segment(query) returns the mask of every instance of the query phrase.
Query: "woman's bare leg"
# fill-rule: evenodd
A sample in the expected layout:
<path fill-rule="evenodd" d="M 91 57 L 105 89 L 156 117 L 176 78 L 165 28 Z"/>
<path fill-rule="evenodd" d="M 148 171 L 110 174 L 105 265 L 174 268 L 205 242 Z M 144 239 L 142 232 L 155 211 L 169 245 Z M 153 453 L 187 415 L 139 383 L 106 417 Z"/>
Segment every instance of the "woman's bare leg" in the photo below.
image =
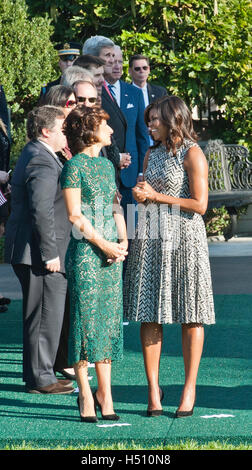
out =
<path fill-rule="evenodd" d="M 81 361 L 73 365 L 79 390 L 79 396 L 80 412 L 81 416 L 85 417 L 90 416 L 95 416 L 94 402 L 88 379 L 88 361 Z"/>
<path fill-rule="evenodd" d="M 95 363 L 97 378 L 98 384 L 98 388 L 96 394 L 98 401 L 101 405 L 102 409 L 102 414 L 107 415 L 114 413 L 111 386 L 111 360 L 103 360 L 105 361 Z"/>
<path fill-rule="evenodd" d="M 141 341 L 146 374 L 148 383 L 148 409 L 149 411 L 161 409 L 162 407 L 160 401 L 159 376 L 159 368 L 162 345 L 163 337 L 163 330 L 162 325 L 155 323 L 141 323 Z"/>
<path fill-rule="evenodd" d="M 185 382 L 181 398 L 180 404 L 178 410 L 181 411 L 190 411 L 193 407 L 196 395 L 196 383 L 198 371 L 199 366 L 202 354 L 204 341 L 204 329 L 203 325 L 194 323 L 196 324 L 182 324 L 182 347 L 184 362 L 185 378 Z"/>

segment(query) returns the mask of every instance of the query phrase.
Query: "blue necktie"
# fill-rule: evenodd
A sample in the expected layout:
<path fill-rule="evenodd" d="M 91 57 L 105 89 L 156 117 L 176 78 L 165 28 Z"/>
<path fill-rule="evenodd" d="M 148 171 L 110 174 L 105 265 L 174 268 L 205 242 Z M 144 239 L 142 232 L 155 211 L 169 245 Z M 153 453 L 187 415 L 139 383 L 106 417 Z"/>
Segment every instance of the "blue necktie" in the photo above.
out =
<path fill-rule="evenodd" d="M 116 99 L 115 89 L 113 88 L 115 88 L 114 85 L 108 84 L 108 87 L 110 91 L 112 96 L 113 96 L 114 99 Z"/>

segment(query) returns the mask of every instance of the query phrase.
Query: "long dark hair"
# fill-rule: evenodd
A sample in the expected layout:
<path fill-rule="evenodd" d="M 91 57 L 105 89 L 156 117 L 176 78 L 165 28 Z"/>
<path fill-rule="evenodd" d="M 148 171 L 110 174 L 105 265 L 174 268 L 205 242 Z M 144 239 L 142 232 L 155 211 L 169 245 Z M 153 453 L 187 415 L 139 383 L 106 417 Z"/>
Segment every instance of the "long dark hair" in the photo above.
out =
<path fill-rule="evenodd" d="M 162 123 L 167 129 L 167 139 L 166 144 L 168 151 L 172 151 L 175 156 L 177 148 L 183 144 L 185 138 L 197 142 L 197 135 L 194 130 L 191 113 L 184 101 L 175 95 L 163 97 L 150 104 L 145 110 L 144 118 L 147 126 L 149 122 L 149 114 L 152 109 L 156 109 L 158 117 Z M 157 145 L 161 144 L 157 141 Z"/>

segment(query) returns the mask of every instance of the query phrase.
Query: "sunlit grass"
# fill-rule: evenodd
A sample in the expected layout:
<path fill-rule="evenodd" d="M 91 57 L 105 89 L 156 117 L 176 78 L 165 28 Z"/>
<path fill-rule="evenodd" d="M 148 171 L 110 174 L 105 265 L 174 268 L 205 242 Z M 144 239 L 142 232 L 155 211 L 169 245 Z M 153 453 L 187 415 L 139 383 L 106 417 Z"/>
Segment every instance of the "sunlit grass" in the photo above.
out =
<path fill-rule="evenodd" d="M 235 445 L 231 444 L 226 441 L 223 442 L 219 441 L 211 441 L 205 444 L 201 444 L 194 440 L 188 440 L 184 442 L 182 441 L 176 444 L 167 444 L 149 447 L 145 447 L 139 444 L 135 444 L 133 440 L 131 444 L 128 443 L 120 442 L 109 445 L 104 445 L 100 446 L 91 444 L 87 445 L 66 446 L 46 447 L 38 447 L 31 443 L 26 443 L 25 441 L 19 445 L 10 445 L 6 446 L 1 450 L 58 450 L 56 451 L 63 450 L 85 450 L 89 451 L 104 450 L 170 450 L 241 450 L 252 450 L 252 444 L 242 443 Z"/>

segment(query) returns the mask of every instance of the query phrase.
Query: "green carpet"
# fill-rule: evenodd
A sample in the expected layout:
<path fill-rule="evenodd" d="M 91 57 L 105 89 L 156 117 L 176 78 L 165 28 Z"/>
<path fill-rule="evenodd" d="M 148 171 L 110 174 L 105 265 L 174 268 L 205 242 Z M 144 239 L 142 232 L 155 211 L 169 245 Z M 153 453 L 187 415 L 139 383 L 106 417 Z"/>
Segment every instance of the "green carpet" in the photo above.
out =
<path fill-rule="evenodd" d="M 193 439 L 199 443 L 204 443 L 215 440 L 225 441 L 232 444 L 251 443 L 252 428 L 251 359 L 252 346 L 251 337 L 252 330 L 251 317 L 252 295 L 217 295 L 215 300 L 217 324 L 205 328 L 205 344 L 198 379 L 196 408 L 192 417 L 185 419 L 174 419 L 174 413 L 178 405 L 184 378 L 179 325 L 169 325 L 164 328 L 164 343 L 160 369 L 160 384 L 163 388 L 165 395 L 163 403 L 164 413 L 160 418 L 146 418 L 147 396 L 147 389 L 139 336 L 139 325 L 134 323 L 124 326 L 124 359 L 121 363 L 113 364 L 112 373 L 113 394 L 116 411 L 120 416 L 119 426 L 103 427 L 107 422 L 99 420 L 98 425 L 80 423 L 76 401 L 77 394 L 56 396 L 34 395 L 25 393 L 22 378 L 22 324 L 21 301 L 12 301 L 8 311 L 0 316 L 0 448 L 14 444 L 28 443 L 36 447 L 49 447 L 93 444 L 102 445 L 119 442 L 140 444 L 145 447 L 161 444 L 167 445 Z M 89 368 L 91 388 L 96 388 L 95 368 Z"/>

